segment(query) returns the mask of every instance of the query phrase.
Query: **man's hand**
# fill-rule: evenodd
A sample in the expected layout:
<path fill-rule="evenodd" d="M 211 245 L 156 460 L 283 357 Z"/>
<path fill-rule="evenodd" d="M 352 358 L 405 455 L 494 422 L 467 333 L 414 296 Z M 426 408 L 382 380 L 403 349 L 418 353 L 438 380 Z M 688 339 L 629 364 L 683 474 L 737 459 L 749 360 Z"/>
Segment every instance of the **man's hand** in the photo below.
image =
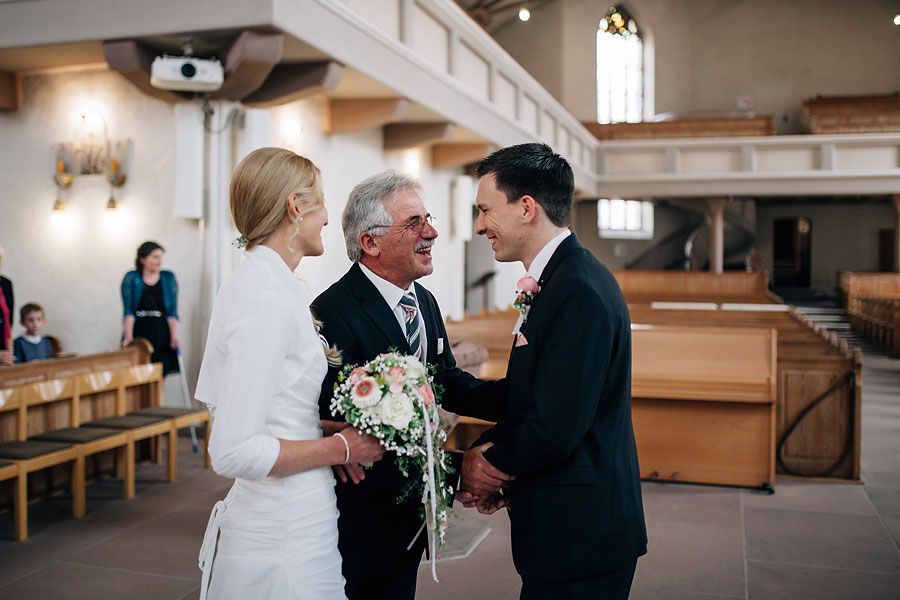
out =
<path fill-rule="evenodd" d="M 464 453 L 460 484 L 460 489 L 468 491 L 478 498 L 490 496 L 499 490 L 502 485 L 515 478 L 502 472 L 492 465 L 483 455 L 484 451 L 494 444 L 490 443 L 470 449 Z"/>
<path fill-rule="evenodd" d="M 0 350 L 0 365 L 10 365 L 14 363 L 14 356 L 12 352 L 8 350 Z"/>
<path fill-rule="evenodd" d="M 342 431 L 350 426 L 348 422 L 322 419 L 321 421 L 321 425 L 323 433 L 323 437 L 328 437 L 339 431 Z"/>
<path fill-rule="evenodd" d="M 489 496 L 478 498 L 470 492 L 464 490 L 460 490 L 455 494 L 455 499 L 463 504 L 464 507 L 469 508 L 476 507 L 479 513 L 490 515 L 502 508 L 509 506 L 509 499 L 499 491 Z"/>

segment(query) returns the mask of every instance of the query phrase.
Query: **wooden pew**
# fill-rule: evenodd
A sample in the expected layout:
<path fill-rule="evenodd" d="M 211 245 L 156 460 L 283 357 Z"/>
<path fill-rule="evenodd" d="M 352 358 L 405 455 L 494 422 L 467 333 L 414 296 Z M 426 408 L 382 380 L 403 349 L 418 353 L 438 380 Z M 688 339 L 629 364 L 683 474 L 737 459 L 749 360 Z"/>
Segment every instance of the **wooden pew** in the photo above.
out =
<path fill-rule="evenodd" d="M 162 365 L 148 363 L 150 355 L 149 344 L 138 339 L 132 346 L 112 352 L 30 363 L 0 369 L 0 443 L 13 441 L 33 444 L 52 442 L 67 443 L 76 459 L 76 469 L 67 479 L 74 489 L 83 490 L 85 479 L 84 458 L 114 451 L 119 455 L 115 462 L 117 472 L 123 479 L 123 496 L 128 499 L 134 495 L 135 442 L 145 439 L 153 440 L 156 461 L 161 462 L 160 435 L 166 435 L 168 441 L 167 464 L 167 479 L 174 482 L 177 470 L 176 434 L 178 429 L 192 423 L 208 424 L 209 416 L 207 411 L 180 411 L 178 415 L 152 415 L 126 416 L 136 411 L 159 409 L 162 385 Z M 21 481 L 17 481 L 13 503 L 17 511 L 22 502 L 20 496 L 27 495 L 27 473 L 45 466 L 30 462 Z M 25 511 L 16 517 L 16 537 L 21 540 L 27 534 Z M 52 479 L 43 491 L 36 485 L 33 495 L 49 494 L 56 487 Z M 75 516 L 83 512 L 83 493 L 76 495 Z M 114 432 L 106 434 L 90 425 L 113 427 Z M 0 507 L 11 503 L 0 494 Z M 207 447 L 209 429 L 205 428 Z"/>
<path fill-rule="evenodd" d="M 776 440 L 782 440 L 796 420 L 817 398 L 839 381 L 842 385 L 812 409 L 792 431 L 781 446 L 781 463 L 777 464 L 778 473 L 806 478 L 860 481 L 860 412 L 861 400 L 860 373 L 861 358 L 858 351 L 851 351 L 845 343 L 826 333 L 787 306 L 769 305 L 752 310 L 723 310 L 724 305 L 709 303 L 713 310 L 669 310 L 629 304 L 632 322 L 637 324 L 776 329 L 777 335 Z M 481 377 L 503 378 L 511 347 L 511 331 L 517 317 L 516 311 L 503 311 L 446 324 L 450 340 L 464 339 L 481 343 L 488 349 L 489 359 L 482 368 Z M 461 426 L 476 426 L 463 418 Z"/>
<path fill-rule="evenodd" d="M 836 289 L 839 305 L 845 308 L 850 314 L 859 313 L 858 296 L 893 297 L 900 297 L 900 273 L 869 273 L 845 271 L 838 271 L 836 275 Z"/>
<path fill-rule="evenodd" d="M 771 488 L 775 481 L 776 367 L 776 332 L 771 329 L 755 329 L 632 325 L 632 415 L 642 478 L 646 479 Z"/>
<path fill-rule="evenodd" d="M 854 304 L 856 311 L 850 315 L 851 328 L 864 337 L 881 350 L 896 356 L 900 356 L 900 297 L 884 297 L 855 294 L 854 299 Z"/>
<path fill-rule="evenodd" d="M 730 272 L 722 273 L 651 270 L 617 270 L 613 272 L 626 299 L 631 304 L 648 304 L 655 301 L 734 303 L 781 303 L 781 299 L 768 289 L 768 275 L 764 272 Z"/>
<path fill-rule="evenodd" d="M 837 383 L 844 381 L 843 385 L 822 401 L 795 427 L 784 441 L 778 466 L 779 473 L 814 478 L 831 478 L 855 481 L 860 479 L 859 455 L 861 390 L 860 383 L 861 357 L 858 350 L 851 351 L 846 344 L 814 327 L 800 314 L 790 309 L 779 312 L 768 310 L 715 310 L 711 311 L 658 309 L 629 305 L 632 323 L 702 327 L 750 327 L 776 330 L 778 334 L 777 351 L 778 384 L 777 391 L 777 439 L 781 442 L 796 420 L 811 403 Z"/>
<path fill-rule="evenodd" d="M 879 133 L 900 131 L 900 95 L 895 93 L 890 95 L 826 96 L 819 96 L 803 101 L 802 122 L 807 132 L 815 134 L 858 133 Z"/>
<path fill-rule="evenodd" d="M 583 122 L 584 126 L 596 137 L 601 140 L 647 139 L 706 137 L 738 137 L 775 135 L 775 130 L 773 116 L 726 116 L 694 117 L 685 116 L 669 120 L 647 122 L 602 124 L 594 122 Z"/>

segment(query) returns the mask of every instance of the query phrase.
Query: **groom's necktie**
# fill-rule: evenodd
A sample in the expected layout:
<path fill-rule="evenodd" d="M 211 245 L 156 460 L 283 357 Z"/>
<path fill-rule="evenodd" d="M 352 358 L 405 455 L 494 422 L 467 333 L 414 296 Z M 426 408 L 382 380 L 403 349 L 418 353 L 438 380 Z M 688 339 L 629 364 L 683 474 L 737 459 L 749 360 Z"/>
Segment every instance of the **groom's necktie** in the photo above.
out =
<path fill-rule="evenodd" d="M 405 311 L 405 316 L 406 336 L 409 343 L 410 353 L 421 361 L 421 349 L 422 351 L 418 311 L 415 300 L 411 293 L 407 292 L 403 296 L 400 301 L 400 305 Z"/>

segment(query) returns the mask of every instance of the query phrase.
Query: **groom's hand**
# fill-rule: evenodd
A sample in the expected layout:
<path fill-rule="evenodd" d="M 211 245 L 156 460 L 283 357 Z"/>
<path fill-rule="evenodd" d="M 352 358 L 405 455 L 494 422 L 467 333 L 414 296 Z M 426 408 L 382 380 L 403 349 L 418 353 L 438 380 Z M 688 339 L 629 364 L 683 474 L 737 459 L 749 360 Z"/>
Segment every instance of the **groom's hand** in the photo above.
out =
<path fill-rule="evenodd" d="M 495 493 L 504 484 L 515 478 L 497 469 L 483 455 L 484 451 L 494 444 L 490 443 L 470 449 L 464 453 L 460 485 L 460 489 L 468 491 L 478 497 L 488 497 Z"/>
<path fill-rule="evenodd" d="M 349 480 L 356 484 L 365 479 L 365 471 L 357 464 L 349 463 L 345 465 L 333 465 L 332 468 L 336 476 L 344 483 L 345 483 Z"/>

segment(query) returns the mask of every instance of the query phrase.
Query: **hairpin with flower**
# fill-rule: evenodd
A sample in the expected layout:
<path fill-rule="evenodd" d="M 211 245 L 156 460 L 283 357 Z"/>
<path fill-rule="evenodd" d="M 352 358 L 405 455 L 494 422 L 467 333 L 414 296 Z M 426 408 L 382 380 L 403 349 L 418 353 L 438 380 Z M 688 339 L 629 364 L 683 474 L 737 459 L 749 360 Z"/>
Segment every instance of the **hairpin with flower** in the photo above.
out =
<path fill-rule="evenodd" d="M 235 248 L 242 249 L 246 248 L 248 243 L 248 239 L 242 235 L 240 235 L 231 243 Z"/>

